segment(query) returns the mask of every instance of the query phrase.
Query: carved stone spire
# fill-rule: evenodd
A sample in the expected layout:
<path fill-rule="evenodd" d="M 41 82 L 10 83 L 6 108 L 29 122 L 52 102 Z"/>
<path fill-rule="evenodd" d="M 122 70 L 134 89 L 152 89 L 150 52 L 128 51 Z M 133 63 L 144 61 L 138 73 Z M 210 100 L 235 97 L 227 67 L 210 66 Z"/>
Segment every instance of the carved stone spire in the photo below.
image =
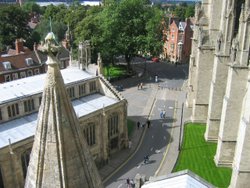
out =
<path fill-rule="evenodd" d="M 98 53 L 97 65 L 98 69 L 97 68 L 98 74 L 96 75 L 103 74 L 103 67 L 101 55 L 102 54 Z"/>
<path fill-rule="evenodd" d="M 42 102 L 39 111 L 37 127 L 29 165 L 25 184 L 25 188 L 72 188 L 99 188 L 103 187 L 100 177 L 80 128 L 78 120 L 64 85 L 63 79 L 59 69 L 58 62 L 54 54 L 61 48 L 56 45 L 54 34 L 50 32 L 45 39 L 45 43 L 41 50 L 47 54 L 48 58 L 47 62 L 48 66 L 47 76 L 43 93 Z"/>

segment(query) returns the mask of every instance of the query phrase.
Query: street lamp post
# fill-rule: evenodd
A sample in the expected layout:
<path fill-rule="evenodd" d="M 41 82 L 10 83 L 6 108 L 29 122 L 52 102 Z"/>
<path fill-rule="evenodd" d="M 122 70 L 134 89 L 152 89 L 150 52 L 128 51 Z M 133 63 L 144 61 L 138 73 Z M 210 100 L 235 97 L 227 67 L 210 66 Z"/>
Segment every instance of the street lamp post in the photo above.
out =
<path fill-rule="evenodd" d="M 181 149 L 182 135 L 182 127 L 183 117 L 183 113 L 184 103 L 183 101 L 182 106 L 181 116 L 180 127 L 179 140 L 179 144 L 178 148 L 179 152 Z"/>

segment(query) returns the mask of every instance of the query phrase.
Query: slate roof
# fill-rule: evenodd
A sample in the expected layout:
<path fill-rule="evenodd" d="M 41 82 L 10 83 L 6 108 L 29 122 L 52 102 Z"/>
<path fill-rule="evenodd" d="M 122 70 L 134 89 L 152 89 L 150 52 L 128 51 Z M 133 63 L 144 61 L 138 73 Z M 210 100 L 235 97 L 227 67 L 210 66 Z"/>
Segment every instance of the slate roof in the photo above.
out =
<path fill-rule="evenodd" d="M 36 52 L 31 52 L 27 53 L 22 53 L 15 55 L 11 55 L 5 54 L 0 56 L 0 74 L 5 74 L 7 72 L 12 72 L 13 70 L 24 69 L 28 69 L 32 66 L 39 66 L 41 65 L 35 53 Z M 11 69 L 7 70 L 5 68 L 3 64 L 3 62 L 10 62 L 11 66 Z M 32 58 L 33 62 L 33 65 L 30 65 L 30 66 L 26 64 L 25 59 L 27 59 L 28 58 Z"/>
<path fill-rule="evenodd" d="M 0 85 L 0 104 L 6 103 L 15 99 L 30 96 L 36 94 L 42 93 L 46 74 L 39 74 L 41 75 L 37 75 L 20 79 L 5 83 L 1 84 Z M 69 68 L 61 70 L 65 84 L 72 84 L 75 82 L 81 81 L 81 80 L 94 78 L 95 76 L 88 74 L 88 73 L 77 68 Z"/>

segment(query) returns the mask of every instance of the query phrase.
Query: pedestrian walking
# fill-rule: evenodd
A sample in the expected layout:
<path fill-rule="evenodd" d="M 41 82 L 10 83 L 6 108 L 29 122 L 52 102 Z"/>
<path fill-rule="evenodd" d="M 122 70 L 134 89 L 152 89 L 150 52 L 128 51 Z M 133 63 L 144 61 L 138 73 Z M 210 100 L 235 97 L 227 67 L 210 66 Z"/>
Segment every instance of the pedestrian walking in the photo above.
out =
<path fill-rule="evenodd" d="M 128 144 L 129 150 L 132 146 L 132 142 L 133 141 L 129 140 Z"/>
<path fill-rule="evenodd" d="M 160 114 L 160 118 L 163 118 L 163 110 L 161 110 Z"/>
<path fill-rule="evenodd" d="M 135 184 L 132 178 L 130 181 L 131 188 L 135 188 Z"/>
<path fill-rule="evenodd" d="M 163 109 L 162 115 L 165 120 L 166 113 L 165 109 L 164 111 Z"/>
<path fill-rule="evenodd" d="M 151 123 L 149 119 L 147 121 L 147 127 L 150 128 L 150 125 Z"/>
<path fill-rule="evenodd" d="M 138 120 L 137 125 L 138 130 L 140 127 L 140 122 Z"/>
<path fill-rule="evenodd" d="M 158 76 L 156 74 L 155 79 L 155 83 L 159 82 L 158 81 Z"/>
<path fill-rule="evenodd" d="M 140 88 L 143 89 L 143 83 L 140 83 Z"/>
<path fill-rule="evenodd" d="M 140 88 L 140 84 L 137 85 L 139 91 Z"/>
<path fill-rule="evenodd" d="M 128 178 L 126 179 L 127 187 L 130 188 L 130 179 Z"/>

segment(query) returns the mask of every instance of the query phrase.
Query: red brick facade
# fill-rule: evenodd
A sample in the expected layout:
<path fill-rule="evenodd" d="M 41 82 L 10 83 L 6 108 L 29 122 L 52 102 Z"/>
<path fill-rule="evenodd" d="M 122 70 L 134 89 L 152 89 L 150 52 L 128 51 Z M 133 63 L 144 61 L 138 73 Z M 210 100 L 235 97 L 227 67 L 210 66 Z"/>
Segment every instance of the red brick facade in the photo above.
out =
<path fill-rule="evenodd" d="M 191 39 L 193 34 L 192 25 L 189 19 L 188 20 L 187 18 L 185 22 L 182 22 L 175 18 L 171 18 L 169 23 L 169 28 L 163 32 L 164 38 L 164 57 L 170 61 L 170 62 L 177 63 L 188 63 L 190 54 L 191 52 Z"/>
<path fill-rule="evenodd" d="M 0 54 L 0 83 L 8 82 L 14 80 L 26 77 L 32 76 L 38 74 L 45 73 L 47 69 L 45 63 L 48 57 L 38 51 L 36 46 L 34 47 L 34 51 L 32 51 L 27 48 L 23 46 L 23 41 L 21 40 L 16 40 L 16 42 L 15 49 L 10 49 L 6 52 Z M 66 49 L 64 47 L 60 53 L 58 53 L 58 58 L 60 61 L 60 68 L 62 69 L 66 68 L 69 64 L 69 51 Z"/>

